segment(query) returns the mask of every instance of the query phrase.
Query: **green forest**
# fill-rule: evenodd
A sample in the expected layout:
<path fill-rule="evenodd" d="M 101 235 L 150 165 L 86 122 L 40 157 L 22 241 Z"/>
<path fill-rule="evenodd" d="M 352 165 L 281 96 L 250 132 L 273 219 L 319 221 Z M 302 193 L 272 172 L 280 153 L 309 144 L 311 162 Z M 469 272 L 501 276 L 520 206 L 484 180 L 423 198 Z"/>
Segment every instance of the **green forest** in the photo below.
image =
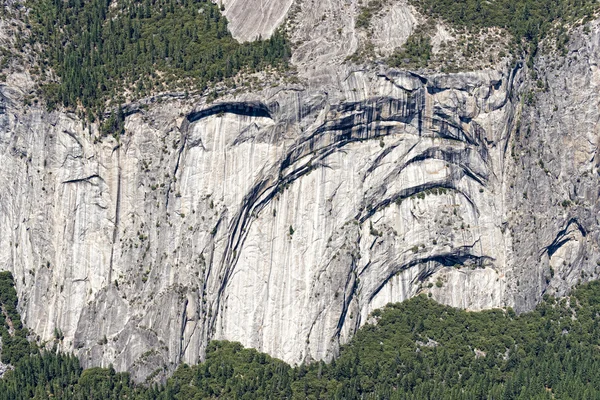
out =
<path fill-rule="evenodd" d="M 291 53 L 287 39 L 280 30 L 269 39 L 240 44 L 229 34 L 227 20 L 221 13 L 221 7 L 208 0 L 120 0 L 116 2 L 108 0 L 28 0 L 26 4 L 29 10 L 26 21 L 31 27 L 30 44 L 41 50 L 39 73 L 44 83 L 43 89 L 48 105 L 51 109 L 60 104 L 73 109 L 82 107 L 91 121 L 100 116 L 111 104 L 119 105 L 126 97 L 137 98 L 166 89 L 201 91 L 211 84 L 234 76 L 241 71 L 253 72 L 269 66 L 276 68 L 284 68 Z M 53 79 L 52 70 L 60 79 Z"/>
<path fill-rule="evenodd" d="M 294 367 L 255 350 L 243 348 L 239 343 L 214 341 L 209 344 L 206 361 L 196 366 L 181 365 L 165 385 L 135 385 L 127 373 L 117 373 L 112 367 L 82 369 L 76 357 L 54 351 L 42 351 L 22 341 L 24 331 L 16 313 L 16 294 L 9 273 L 1 273 L 0 278 L 0 296 L 4 316 L 2 320 L 3 360 L 16 366 L 0 382 L 0 400 L 35 399 L 351 399 L 600 399 L 600 281 L 579 286 L 569 297 L 558 299 L 547 295 L 534 311 L 517 316 L 511 309 L 471 312 L 440 305 L 423 294 L 401 304 L 391 304 L 373 314 L 378 323 L 363 326 L 348 345 L 342 347 L 340 356 L 330 363 L 319 362 Z M 15 327 L 13 334 L 8 333 L 9 318 Z"/>
<path fill-rule="evenodd" d="M 23 327 L 20 315 L 17 309 L 18 300 L 12 275 L 7 272 L 0 272 L 0 337 L 2 340 L 2 350 L 0 354 L 0 361 L 6 364 L 14 364 L 18 361 L 27 357 L 32 352 L 36 351 L 35 345 L 30 344 L 27 338 L 28 330 Z"/>
<path fill-rule="evenodd" d="M 552 29 L 564 24 L 573 24 L 590 20 L 598 10 L 599 0 L 497 0 L 493 1 L 477 0 L 410 0 L 423 14 L 443 19 L 454 26 L 470 28 L 478 28 L 498 27 L 507 29 L 515 38 L 523 38 L 530 41 L 536 41 L 540 39 Z"/>

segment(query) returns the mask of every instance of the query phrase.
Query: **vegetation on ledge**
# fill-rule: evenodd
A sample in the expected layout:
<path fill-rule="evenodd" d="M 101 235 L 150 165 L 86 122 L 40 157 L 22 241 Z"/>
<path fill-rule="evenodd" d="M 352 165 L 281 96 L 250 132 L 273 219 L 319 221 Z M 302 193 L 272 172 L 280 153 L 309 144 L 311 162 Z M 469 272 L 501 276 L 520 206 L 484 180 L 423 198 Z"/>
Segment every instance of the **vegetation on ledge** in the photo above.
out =
<path fill-rule="evenodd" d="M 432 49 L 431 40 L 429 36 L 418 34 L 413 34 L 408 38 L 406 43 L 401 48 L 396 50 L 388 60 L 389 65 L 393 67 L 404 67 L 409 66 L 413 68 L 426 68 L 432 55 Z"/>
<path fill-rule="evenodd" d="M 113 368 L 81 370 L 77 358 L 53 352 L 24 355 L 14 363 L 15 369 L 0 380 L 0 399 L 178 399 L 478 399 L 482 398 L 505 399 L 591 399 L 600 397 L 600 281 L 578 287 L 568 298 L 556 299 L 547 295 L 535 311 L 518 316 L 510 309 L 470 312 L 441 305 L 422 295 L 400 304 L 393 304 L 372 314 L 378 323 L 363 326 L 349 344 L 342 348 L 340 356 L 331 363 L 320 362 L 294 367 L 251 349 L 244 349 L 239 343 L 213 342 L 208 346 L 206 362 L 192 367 L 182 364 L 164 386 L 149 387 L 134 385 L 126 373 L 116 373 Z M 0 294 L 5 295 L 5 284 Z"/>
<path fill-rule="evenodd" d="M 410 0 L 411 4 L 415 6 L 423 15 L 439 18 L 458 28 L 478 29 L 494 27 L 506 29 L 517 39 L 523 38 L 528 41 L 537 42 L 547 34 L 551 29 L 563 24 L 572 24 L 582 20 L 586 21 L 591 20 L 597 11 L 600 3 L 596 0 L 497 0 L 493 1 L 475 0 Z"/>
<path fill-rule="evenodd" d="M 270 39 L 240 44 L 231 35 L 227 28 L 228 22 L 217 5 L 208 0 L 121 0 L 117 1 L 99 0 L 64 1 L 59 0 L 30 0 L 25 3 L 30 10 L 26 22 L 31 25 L 30 44 L 40 51 L 41 60 L 39 73 L 49 108 L 61 104 L 72 109 L 83 108 L 90 120 L 100 116 L 110 104 L 119 105 L 125 98 L 134 99 L 154 92 L 170 89 L 203 91 L 208 85 L 234 76 L 242 71 L 253 72 L 266 68 L 281 68 L 286 66 L 290 53 L 288 41 L 282 32 L 276 32 Z"/>

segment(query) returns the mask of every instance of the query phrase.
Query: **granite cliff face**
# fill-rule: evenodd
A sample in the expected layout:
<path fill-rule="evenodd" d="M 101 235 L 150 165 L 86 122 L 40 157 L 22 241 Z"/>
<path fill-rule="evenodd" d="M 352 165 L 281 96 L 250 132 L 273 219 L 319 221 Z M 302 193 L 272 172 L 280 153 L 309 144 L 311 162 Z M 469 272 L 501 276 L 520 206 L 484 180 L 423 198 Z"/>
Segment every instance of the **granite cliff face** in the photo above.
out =
<path fill-rule="evenodd" d="M 242 40 L 270 34 L 288 14 L 300 83 L 223 97 L 210 104 L 203 98 L 168 93 L 127 106 L 126 133 L 118 139 L 102 138 L 74 115 L 22 104 L 30 86 L 27 73 L 14 73 L 0 89 L 0 268 L 14 273 L 25 323 L 44 340 L 51 340 L 59 330 L 64 336 L 61 346 L 78 354 L 86 366 L 113 364 L 117 370 L 130 370 L 137 380 L 168 373 L 180 362 L 197 363 L 210 339 L 236 340 L 292 363 L 332 358 L 374 309 L 425 292 L 443 303 L 470 309 L 510 306 L 521 312 L 533 308 L 544 293 L 565 294 L 576 282 L 597 278 L 598 248 L 599 43 L 599 22 L 574 31 L 567 57 L 541 56 L 536 65 L 540 88 L 525 65 L 498 65 L 487 70 L 454 74 L 412 73 L 379 66 L 354 66 L 343 61 L 358 48 L 365 33 L 353 29 L 357 2 L 229 1 L 223 2 L 235 35 Z M 376 35 L 375 45 L 385 52 L 392 42 L 406 40 L 419 20 L 411 8 L 400 2 L 391 6 L 384 25 L 393 27 Z"/>

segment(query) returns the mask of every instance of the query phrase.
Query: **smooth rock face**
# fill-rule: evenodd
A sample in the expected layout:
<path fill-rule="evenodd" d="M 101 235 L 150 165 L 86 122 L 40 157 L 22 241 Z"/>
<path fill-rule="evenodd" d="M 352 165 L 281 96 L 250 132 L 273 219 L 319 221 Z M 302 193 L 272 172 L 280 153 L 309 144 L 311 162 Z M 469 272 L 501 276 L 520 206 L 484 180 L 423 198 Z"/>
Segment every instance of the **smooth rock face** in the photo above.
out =
<path fill-rule="evenodd" d="M 58 329 L 63 333 L 62 349 L 76 351 L 85 366 L 113 364 L 117 370 L 130 370 L 136 380 L 167 374 L 181 362 L 198 363 L 210 338 L 236 340 L 292 363 L 332 358 L 374 309 L 426 292 L 443 303 L 475 310 L 509 305 L 519 311 L 531 310 L 544 293 L 565 294 L 576 282 L 597 278 L 598 238 L 599 50 L 599 22 L 591 24 L 591 33 L 574 32 L 566 59 L 541 58 L 536 71 L 547 89 L 536 89 L 525 66 L 449 75 L 424 76 L 377 67 L 354 67 L 342 63 L 360 34 L 352 30 L 357 3 L 303 1 L 292 34 L 305 40 L 293 57 L 303 84 L 271 88 L 206 104 L 205 99 L 170 96 L 149 100 L 149 107 L 129 106 L 125 136 L 96 140 L 97 132 L 71 114 L 23 106 L 26 85 L 0 85 L 0 269 L 14 272 L 24 322 L 44 340 L 51 340 Z M 225 2 L 234 32 L 250 31 L 231 16 L 237 2 Z M 411 21 L 409 8 L 392 14 Z M 281 18 L 271 18 L 265 32 L 273 29 Z M 259 7 L 258 1 L 246 1 L 244 7 Z M 290 8 L 284 0 L 270 8 Z"/>
<path fill-rule="evenodd" d="M 240 0 L 224 0 L 220 3 L 224 6 L 224 13 L 230 22 L 230 30 L 233 36 L 238 40 L 242 42 L 255 40 L 260 37 L 267 38 L 271 36 L 275 30 L 284 20 L 290 7 L 294 0 L 260 0 L 256 1 Z"/>

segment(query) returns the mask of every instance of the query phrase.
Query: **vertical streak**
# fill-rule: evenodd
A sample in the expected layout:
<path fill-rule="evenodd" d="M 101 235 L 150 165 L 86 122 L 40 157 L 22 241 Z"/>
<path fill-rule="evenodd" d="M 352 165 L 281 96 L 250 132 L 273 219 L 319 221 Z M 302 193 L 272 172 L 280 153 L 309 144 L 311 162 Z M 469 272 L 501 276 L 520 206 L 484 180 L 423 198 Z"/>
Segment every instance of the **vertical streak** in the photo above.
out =
<path fill-rule="evenodd" d="M 120 212 L 121 190 L 121 180 L 122 176 L 120 161 L 120 145 L 116 146 L 117 158 L 117 167 L 118 171 L 117 178 L 117 190 L 116 197 L 114 225 L 112 241 L 110 261 L 108 279 L 108 284 L 112 283 L 112 273 L 113 269 L 114 255 L 115 245 L 117 241 L 119 224 L 120 220 Z"/>

